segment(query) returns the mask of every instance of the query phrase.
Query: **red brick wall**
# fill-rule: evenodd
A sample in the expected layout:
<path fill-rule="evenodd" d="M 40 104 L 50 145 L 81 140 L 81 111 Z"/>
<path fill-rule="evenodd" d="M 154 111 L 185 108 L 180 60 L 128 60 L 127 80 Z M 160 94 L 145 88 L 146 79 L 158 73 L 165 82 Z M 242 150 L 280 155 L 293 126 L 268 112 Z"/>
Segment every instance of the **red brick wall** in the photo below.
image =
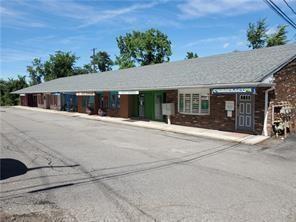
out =
<path fill-rule="evenodd" d="M 44 94 L 37 94 L 37 107 L 41 108 L 45 108 L 45 105 Z"/>
<path fill-rule="evenodd" d="M 275 98 L 274 102 L 288 101 L 292 104 L 296 105 L 296 59 L 295 59 L 287 65 L 282 69 L 279 71 L 274 75 L 275 79 L 274 78 L 275 88 Z"/>
<path fill-rule="evenodd" d="M 28 106 L 28 95 L 24 95 L 26 96 L 20 96 L 20 105 L 23 106 Z"/>
<path fill-rule="evenodd" d="M 175 103 L 175 107 L 176 113 L 175 115 L 171 117 L 171 122 L 174 124 L 189 126 L 206 128 L 210 129 L 214 129 L 228 131 L 235 131 L 235 110 L 233 113 L 232 117 L 227 117 L 227 113 L 225 110 L 225 100 L 231 101 L 235 101 L 235 95 L 218 95 L 220 96 L 212 95 L 210 97 L 210 115 L 187 115 L 178 113 L 178 106 L 177 108 L 178 100 L 178 90 L 171 90 L 166 92 L 166 103 Z"/>
<path fill-rule="evenodd" d="M 61 96 L 59 95 L 50 95 L 50 109 L 57 110 L 61 110 Z"/>
<path fill-rule="evenodd" d="M 236 95 L 210 95 L 210 115 L 189 115 L 178 113 L 178 106 L 177 108 L 178 100 L 178 90 L 171 90 L 166 92 L 166 102 L 171 103 L 175 103 L 176 115 L 171 117 L 171 121 L 173 124 L 189 126 L 220 130 L 227 131 L 235 131 L 235 123 L 236 107 L 232 114 L 232 117 L 227 117 L 227 111 L 225 111 L 225 101 L 234 101 L 236 104 Z M 264 88 L 257 88 L 257 93 L 255 96 L 255 110 L 254 117 L 255 123 L 254 130 L 253 134 L 261 134 L 263 129 L 264 117 Z"/>
<path fill-rule="evenodd" d="M 270 108 L 272 104 L 277 104 L 281 102 L 288 102 L 291 104 L 290 105 L 294 106 L 294 111 L 292 115 L 291 122 L 291 131 L 295 133 L 296 133 L 296 59 L 292 61 L 280 70 L 274 75 L 275 90 L 274 91 L 274 97 L 271 101 L 270 104 Z M 269 107 L 270 112 L 269 113 L 269 134 L 271 131 L 271 108 L 270 109 Z"/>
<path fill-rule="evenodd" d="M 264 123 L 264 118 L 265 100 L 265 91 L 270 88 L 256 88 L 255 103 L 255 111 L 254 118 L 255 124 L 254 128 L 255 134 L 262 134 Z"/>

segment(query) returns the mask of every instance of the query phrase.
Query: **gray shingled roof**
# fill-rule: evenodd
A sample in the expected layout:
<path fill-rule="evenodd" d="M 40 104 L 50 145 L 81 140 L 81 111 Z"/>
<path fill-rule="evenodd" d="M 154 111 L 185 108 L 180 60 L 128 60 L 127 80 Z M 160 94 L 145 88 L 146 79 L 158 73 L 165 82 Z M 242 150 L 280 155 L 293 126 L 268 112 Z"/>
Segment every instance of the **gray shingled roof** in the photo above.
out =
<path fill-rule="evenodd" d="M 159 64 L 101 73 L 81 75 L 56 79 L 37 85 L 16 91 L 16 93 L 62 92 L 105 91 L 130 90 L 170 89 L 208 85 L 239 84 L 260 83 L 264 77 L 274 73 L 279 67 L 296 58 L 296 43 L 280 46 L 240 52 L 236 52 L 188 60 Z"/>

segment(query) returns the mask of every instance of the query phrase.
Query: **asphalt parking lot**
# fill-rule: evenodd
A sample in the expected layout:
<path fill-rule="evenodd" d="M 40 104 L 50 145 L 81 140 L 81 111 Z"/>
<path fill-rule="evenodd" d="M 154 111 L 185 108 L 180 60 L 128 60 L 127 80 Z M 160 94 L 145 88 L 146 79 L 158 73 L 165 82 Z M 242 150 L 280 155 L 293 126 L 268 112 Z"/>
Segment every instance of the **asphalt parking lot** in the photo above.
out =
<path fill-rule="evenodd" d="M 256 146 L 252 146 L 216 140 L 188 136 L 161 131 L 134 127 L 48 113 L 12 108 L 0 108 L 1 122 L 1 221 L 117 221 L 291 221 L 296 222 L 296 138 L 292 137 L 285 141 L 271 140 Z"/>

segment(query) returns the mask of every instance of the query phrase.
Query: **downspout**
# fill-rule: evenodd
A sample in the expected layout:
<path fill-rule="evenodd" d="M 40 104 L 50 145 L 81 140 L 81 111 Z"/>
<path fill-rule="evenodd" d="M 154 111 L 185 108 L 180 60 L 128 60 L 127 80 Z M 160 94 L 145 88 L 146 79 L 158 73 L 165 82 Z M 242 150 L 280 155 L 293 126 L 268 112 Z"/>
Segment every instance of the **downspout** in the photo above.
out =
<path fill-rule="evenodd" d="M 265 93 L 265 102 L 264 117 L 263 135 L 266 136 L 268 136 L 267 124 L 268 118 L 268 104 L 269 92 L 275 89 L 274 86 L 271 88 L 266 90 Z"/>

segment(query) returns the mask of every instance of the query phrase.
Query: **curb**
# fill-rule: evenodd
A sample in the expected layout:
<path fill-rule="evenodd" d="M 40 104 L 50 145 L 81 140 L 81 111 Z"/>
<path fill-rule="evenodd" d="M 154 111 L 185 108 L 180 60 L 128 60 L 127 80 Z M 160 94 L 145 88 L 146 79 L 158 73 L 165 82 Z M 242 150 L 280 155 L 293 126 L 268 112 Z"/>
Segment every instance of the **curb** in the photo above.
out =
<path fill-rule="evenodd" d="M 149 126 L 147 123 L 135 122 L 126 122 L 123 120 L 131 120 L 118 117 L 104 117 L 97 116 L 74 112 L 59 111 L 47 109 L 19 106 L 14 106 L 15 108 L 34 111 L 44 112 L 56 114 L 60 114 L 65 116 L 78 117 L 85 119 L 95 120 L 99 121 L 112 123 L 126 125 L 136 127 L 151 129 L 164 131 L 169 132 L 182 134 L 192 136 L 200 137 L 204 138 L 221 140 L 251 145 L 255 145 L 264 141 L 270 138 L 265 136 L 260 136 L 245 134 L 240 134 L 245 136 L 241 138 L 236 138 L 226 135 L 229 132 L 214 130 L 199 128 L 188 127 L 188 130 L 194 130 L 201 129 L 201 132 L 189 132 L 184 129 L 172 129 L 172 126 L 179 127 L 184 127 L 186 126 L 172 125 L 167 125 L 159 126 L 153 125 Z M 117 118 L 113 120 L 112 118 Z"/>

